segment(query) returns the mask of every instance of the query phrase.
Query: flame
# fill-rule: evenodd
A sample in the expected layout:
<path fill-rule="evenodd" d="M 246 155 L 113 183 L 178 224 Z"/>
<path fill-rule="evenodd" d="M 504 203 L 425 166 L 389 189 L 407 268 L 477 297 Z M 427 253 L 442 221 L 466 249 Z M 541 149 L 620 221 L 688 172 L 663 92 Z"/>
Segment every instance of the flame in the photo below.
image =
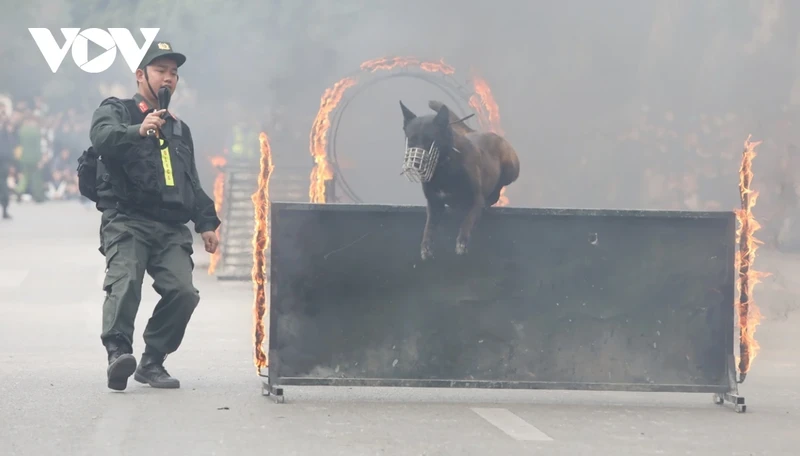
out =
<path fill-rule="evenodd" d="M 481 127 L 503 137 L 504 132 L 501 126 L 500 121 L 499 108 L 488 84 L 483 78 L 474 73 L 472 74 L 472 82 L 474 90 L 474 94 L 470 97 L 469 104 L 479 114 L 478 116 Z M 499 200 L 493 206 L 501 207 L 509 205 L 509 198 L 505 195 L 506 187 L 502 187 Z"/>
<path fill-rule="evenodd" d="M 321 98 L 320 107 L 310 133 L 310 151 L 315 163 L 311 173 L 309 195 L 311 203 L 326 203 L 325 182 L 333 179 L 333 172 L 327 158 L 327 133 L 330 126 L 330 115 L 335 109 L 347 89 L 357 84 L 357 78 L 348 77 L 341 80 L 326 90 Z M 499 109 L 487 82 L 477 75 L 473 75 L 472 80 L 475 94 L 469 99 L 469 104 L 477 113 L 481 127 L 501 135 L 505 134 L 500 126 Z M 360 70 L 372 73 L 382 70 L 414 67 L 427 72 L 451 75 L 455 73 L 455 68 L 441 60 L 437 61 L 424 61 L 414 57 L 383 57 L 362 62 Z M 508 202 L 504 186 L 496 206 L 507 206 Z"/>
<path fill-rule="evenodd" d="M 470 98 L 469 103 L 474 110 L 479 113 L 479 122 L 483 128 L 502 136 L 504 133 L 500 124 L 499 108 L 493 96 L 490 88 L 487 82 L 481 77 L 473 73 L 472 78 L 474 93 Z"/>
<path fill-rule="evenodd" d="M 214 156 L 210 157 L 210 159 L 212 166 L 216 168 L 220 168 L 226 165 L 227 161 L 225 157 L 221 155 L 217 156 Z"/>
<path fill-rule="evenodd" d="M 253 239 L 254 264 L 252 271 L 252 277 L 254 285 L 254 333 L 255 355 L 255 365 L 260 374 L 260 369 L 268 366 L 267 356 L 263 346 L 266 335 L 264 319 L 267 309 L 267 299 L 266 287 L 267 277 L 266 254 L 270 244 L 269 221 L 269 181 L 274 167 L 272 162 L 271 151 L 266 133 L 261 132 L 259 136 L 261 156 L 257 190 L 251 197 L 255 210 L 255 227 Z"/>
<path fill-rule="evenodd" d="M 366 61 L 361 64 L 360 69 L 364 71 L 375 72 L 379 70 L 392 70 L 398 68 L 402 68 L 413 67 L 421 69 L 428 72 L 437 72 L 450 75 L 455 73 L 455 69 L 451 66 L 445 63 L 443 59 L 437 62 L 422 61 L 413 57 L 398 57 L 388 58 L 384 57 Z"/>
<path fill-rule="evenodd" d="M 224 184 L 225 176 L 224 172 L 221 168 L 226 164 L 226 160 L 224 156 L 212 156 L 210 159 L 213 167 L 217 168 L 217 174 L 214 181 L 213 192 L 214 205 L 216 213 L 220 214 L 222 206 L 224 191 Z M 208 270 L 209 275 L 213 274 L 221 257 L 221 250 L 219 247 L 215 253 L 211 255 Z M 217 228 L 216 232 L 218 237 L 220 236 L 220 228 Z"/>
<path fill-rule="evenodd" d="M 327 203 L 325 191 L 326 181 L 333 180 L 333 171 L 327 158 L 327 133 L 330 126 L 330 115 L 340 101 L 346 90 L 356 84 L 356 80 L 352 78 L 345 78 L 336 83 L 333 87 L 326 89 L 320 101 L 320 108 L 314 121 L 310 135 L 310 151 L 315 163 L 310 176 L 309 198 L 312 203 Z"/>
<path fill-rule="evenodd" d="M 502 187 L 500 192 L 500 196 L 498 200 L 493 206 L 500 207 L 508 206 L 509 202 L 509 198 L 505 195 L 506 187 Z"/>
<path fill-rule="evenodd" d="M 740 181 L 739 185 L 741 202 L 741 209 L 736 210 L 738 225 L 736 233 L 739 244 L 739 250 L 736 256 L 736 262 L 739 272 L 737 283 L 739 290 L 739 300 L 736 304 L 740 333 L 740 356 L 738 362 L 738 367 L 740 374 L 740 383 L 748 372 L 760 348 L 758 343 L 755 339 L 754 335 L 762 317 L 758 308 L 753 301 L 753 289 L 756 284 L 760 283 L 762 278 L 766 277 L 770 274 L 752 269 L 758 245 L 764 243 L 754 237 L 754 233 L 760 229 L 760 225 L 753 216 L 752 209 L 755 205 L 759 193 L 751 188 L 753 176 L 752 167 L 752 161 L 757 155 L 755 149 L 763 141 L 750 142 L 751 134 L 745 139 L 742 163 L 739 171 Z"/>

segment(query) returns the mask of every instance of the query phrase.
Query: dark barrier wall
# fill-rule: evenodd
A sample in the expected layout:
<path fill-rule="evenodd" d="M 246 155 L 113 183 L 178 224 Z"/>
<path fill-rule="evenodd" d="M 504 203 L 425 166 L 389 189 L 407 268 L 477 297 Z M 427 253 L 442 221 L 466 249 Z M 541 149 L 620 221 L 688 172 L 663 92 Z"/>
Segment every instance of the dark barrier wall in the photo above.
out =
<path fill-rule="evenodd" d="M 553 210 L 491 208 L 476 226 L 468 256 L 454 254 L 458 219 L 449 213 L 438 235 L 434 260 L 422 263 L 419 246 L 425 219 L 425 208 L 370 205 L 324 205 L 273 203 L 271 225 L 270 383 L 278 384 L 367 384 L 433 386 L 459 386 L 445 382 L 407 382 L 343 380 L 350 379 L 489 380 L 492 387 L 568 388 L 613 389 L 728 391 L 733 367 L 735 214 L 727 213 Z M 527 382 L 558 382 L 565 385 L 531 384 Z"/>

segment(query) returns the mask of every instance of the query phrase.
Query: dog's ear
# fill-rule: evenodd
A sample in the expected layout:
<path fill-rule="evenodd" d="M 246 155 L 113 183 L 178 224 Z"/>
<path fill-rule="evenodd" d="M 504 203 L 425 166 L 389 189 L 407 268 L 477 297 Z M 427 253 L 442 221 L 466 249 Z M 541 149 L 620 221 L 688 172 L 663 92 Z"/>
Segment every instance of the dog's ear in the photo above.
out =
<path fill-rule="evenodd" d="M 434 119 L 434 123 L 441 131 L 448 129 L 450 124 L 450 113 L 448 108 L 446 105 L 442 105 L 436 115 Z"/>
<path fill-rule="evenodd" d="M 410 122 L 417 117 L 414 113 L 405 106 L 402 101 L 400 101 L 400 105 L 401 109 L 404 119 L 403 127 L 405 128 L 409 123 Z"/>

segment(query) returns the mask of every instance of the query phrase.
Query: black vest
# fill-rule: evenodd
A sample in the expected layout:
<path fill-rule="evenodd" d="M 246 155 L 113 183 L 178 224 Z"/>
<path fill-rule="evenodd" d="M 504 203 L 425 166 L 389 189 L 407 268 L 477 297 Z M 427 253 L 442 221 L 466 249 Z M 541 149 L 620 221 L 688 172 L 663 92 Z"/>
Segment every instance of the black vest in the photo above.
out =
<path fill-rule="evenodd" d="M 196 198 L 196 190 L 199 184 L 195 179 L 192 153 L 183 135 L 184 123 L 170 116 L 162 129 L 163 137 L 150 136 L 141 138 L 133 145 L 118 151 L 114 158 L 104 157 L 98 164 L 98 208 L 103 209 L 112 207 L 126 213 L 135 214 L 165 222 L 187 223 L 195 212 Z M 116 100 L 125 105 L 130 116 L 130 125 L 140 125 L 150 111 L 142 112 L 133 99 Z"/>

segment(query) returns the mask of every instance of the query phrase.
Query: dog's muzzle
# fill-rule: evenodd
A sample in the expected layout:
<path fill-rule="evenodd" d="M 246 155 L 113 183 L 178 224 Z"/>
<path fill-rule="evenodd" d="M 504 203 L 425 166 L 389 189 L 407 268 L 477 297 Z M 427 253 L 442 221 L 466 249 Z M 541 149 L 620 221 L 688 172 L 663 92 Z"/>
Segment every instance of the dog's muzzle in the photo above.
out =
<path fill-rule="evenodd" d="M 401 175 L 404 174 L 410 182 L 419 183 L 429 182 L 432 177 L 438 161 L 439 155 L 439 151 L 434 142 L 428 150 L 418 147 L 408 148 L 408 140 L 406 137 L 405 154 Z"/>

